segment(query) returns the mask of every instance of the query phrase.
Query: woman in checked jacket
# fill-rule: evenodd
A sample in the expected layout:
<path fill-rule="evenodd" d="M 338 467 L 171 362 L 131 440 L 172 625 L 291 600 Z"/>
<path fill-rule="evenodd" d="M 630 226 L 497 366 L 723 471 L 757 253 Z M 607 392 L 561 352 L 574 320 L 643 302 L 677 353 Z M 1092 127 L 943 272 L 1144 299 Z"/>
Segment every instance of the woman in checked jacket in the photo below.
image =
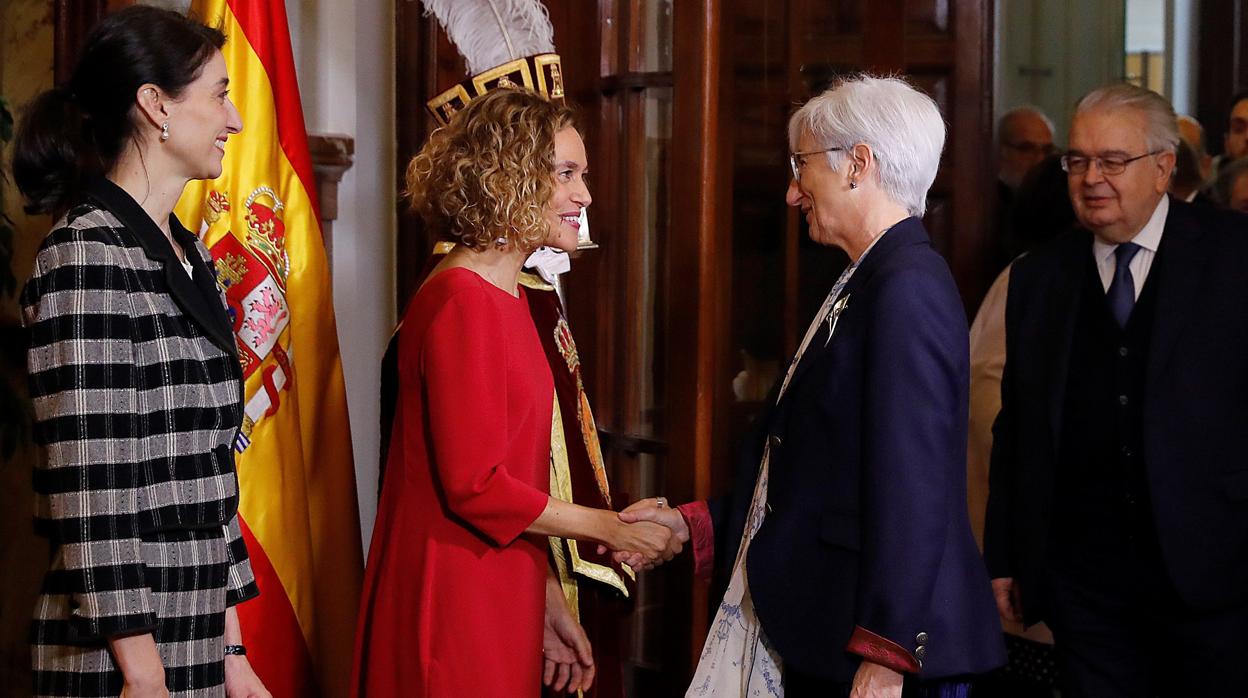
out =
<path fill-rule="evenodd" d="M 28 366 L 36 416 L 36 437 L 47 452 L 44 464 L 35 472 L 36 526 L 52 541 L 53 557 L 36 606 L 31 636 L 35 694 L 43 696 L 268 696 L 245 657 L 235 605 L 258 594 L 237 519 L 238 491 L 231 446 L 242 416 L 241 374 L 232 332 L 207 249 L 170 213 L 188 180 L 218 177 L 226 141 L 243 126 L 228 96 L 222 33 L 167 11 L 137 5 L 107 18 L 91 33 L 70 83 L 39 96 L 26 113 L 15 144 L 14 175 L 31 211 L 61 216 L 43 243 L 22 298 L 24 321 L 31 331 Z"/>

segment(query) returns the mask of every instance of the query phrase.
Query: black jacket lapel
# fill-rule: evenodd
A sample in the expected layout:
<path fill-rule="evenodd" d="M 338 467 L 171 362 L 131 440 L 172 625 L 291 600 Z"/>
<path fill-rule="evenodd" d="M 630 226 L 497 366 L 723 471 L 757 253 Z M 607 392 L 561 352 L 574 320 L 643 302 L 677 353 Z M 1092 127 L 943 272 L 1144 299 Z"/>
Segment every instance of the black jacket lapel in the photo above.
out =
<path fill-rule="evenodd" d="M 1089 266 L 1095 264 L 1092 248 L 1092 234 L 1086 231 L 1079 231 L 1067 237 L 1065 246 L 1061 253 L 1051 289 L 1052 301 L 1048 306 L 1052 316 L 1047 319 L 1046 326 L 1056 328 L 1051 355 L 1050 373 L 1047 380 L 1049 391 L 1048 411 L 1052 438 L 1056 452 L 1060 436 L 1069 363 L 1077 317 L 1081 309 L 1083 282 Z"/>
<path fill-rule="evenodd" d="M 197 244 L 199 238 L 183 227 L 176 217 L 171 215 L 170 224 L 173 237 L 183 249 L 187 259 L 191 263 L 193 273 L 191 279 L 199 294 L 198 298 L 207 300 L 207 322 L 215 323 L 215 327 L 205 327 L 206 334 L 217 344 L 237 358 L 237 346 L 233 328 L 229 316 L 222 305 L 220 289 L 217 284 L 215 270 L 213 266 L 205 261 L 199 252 Z"/>
<path fill-rule="evenodd" d="M 1159 283 L 1156 312 L 1150 343 L 1147 376 L 1148 384 L 1155 385 L 1159 374 L 1172 354 L 1176 342 L 1199 299 L 1200 285 L 1206 260 L 1203 247 L 1199 243 L 1202 234 L 1199 226 L 1190 213 L 1190 205 L 1172 200 L 1157 255 L 1150 275 L 1157 274 Z"/>
<path fill-rule="evenodd" d="M 215 286 L 215 277 L 201 258 L 194 244 L 195 238 L 171 215 L 170 219 L 171 231 L 192 265 L 194 279 L 186 273 L 169 241 L 138 203 L 117 185 L 102 177 L 94 180 L 88 187 L 88 196 L 117 217 L 128 230 L 132 232 L 149 258 L 162 263 L 170 293 L 181 309 L 212 342 L 232 356 L 236 356 L 237 348 L 229 321 Z"/>

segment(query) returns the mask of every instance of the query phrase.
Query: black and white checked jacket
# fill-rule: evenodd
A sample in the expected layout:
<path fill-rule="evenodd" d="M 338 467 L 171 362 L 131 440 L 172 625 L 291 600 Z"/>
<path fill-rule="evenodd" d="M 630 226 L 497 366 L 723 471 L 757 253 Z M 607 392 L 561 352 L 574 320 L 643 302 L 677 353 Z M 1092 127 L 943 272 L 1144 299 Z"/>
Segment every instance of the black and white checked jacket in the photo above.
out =
<path fill-rule="evenodd" d="M 189 277 L 162 232 L 129 195 L 103 177 L 90 184 L 85 200 L 59 221 L 40 247 L 32 276 L 22 294 L 23 320 L 30 331 L 28 367 L 36 420 L 35 435 L 47 454 L 34 476 L 37 529 L 52 540 L 55 553 L 42 593 L 68 595 L 71 618 L 35 622 L 68 621 L 67 634 L 77 642 L 153 628 L 157 626 L 140 542 L 162 531 L 224 527 L 230 565 L 227 600 L 230 606 L 258 594 L 237 518 L 238 489 L 231 446 L 242 417 L 241 373 L 232 331 L 206 247 L 171 217 L 172 231 L 194 268 Z"/>

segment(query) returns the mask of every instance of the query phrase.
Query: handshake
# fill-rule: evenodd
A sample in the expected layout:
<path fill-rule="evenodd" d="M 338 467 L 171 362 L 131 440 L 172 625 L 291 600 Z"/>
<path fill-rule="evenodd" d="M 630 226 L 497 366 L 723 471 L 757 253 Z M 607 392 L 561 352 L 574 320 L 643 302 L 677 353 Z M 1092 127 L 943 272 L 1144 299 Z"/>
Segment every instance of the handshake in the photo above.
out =
<path fill-rule="evenodd" d="M 672 559 L 690 539 L 689 528 L 680 512 L 668 506 L 666 499 L 659 497 L 638 501 L 621 512 L 577 507 L 580 512 L 591 514 L 592 519 L 590 539 L 599 541 L 598 554 L 614 551 L 612 557 L 618 564 L 629 565 L 635 572 L 651 569 Z M 543 641 L 543 684 L 559 692 L 575 693 L 590 688 L 595 677 L 591 646 L 585 631 L 569 611 L 558 577 L 548 570 L 546 589 L 546 613 Z"/>
<path fill-rule="evenodd" d="M 670 560 L 682 551 L 690 536 L 688 525 L 680 512 L 669 506 L 665 497 L 642 499 L 616 514 L 617 521 L 603 543 L 599 545 L 598 551 L 601 555 L 609 549 L 613 551 L 612 557 L 617 563 L 629 566 L 636 572 L 652 569 Z"/>

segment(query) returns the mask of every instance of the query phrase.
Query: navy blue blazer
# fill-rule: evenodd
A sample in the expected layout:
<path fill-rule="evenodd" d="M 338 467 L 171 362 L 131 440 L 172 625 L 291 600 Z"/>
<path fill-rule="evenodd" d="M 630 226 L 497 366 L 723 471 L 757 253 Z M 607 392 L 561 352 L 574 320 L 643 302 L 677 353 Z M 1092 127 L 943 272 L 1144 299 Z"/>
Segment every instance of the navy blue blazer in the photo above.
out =
<path fill-rule="evenodd" d="M 887 232 L 863 260 L 841 295 L 848 300 L 829 343 L 827 322 L 809 346 L 782 400 L 759 419 L 754 436 L 743 450 L 734 492 L 710 503 L 719 564 L 730 568 L 738 551 L 765 441 L 771 444 L 768 514 L 748 552 L 747 571 L 752 598 L 765 633 L 787 666 L 824 680 L 850 682 L 863 656 L 895 668 L 909 664 L 925 680 L 989 671 L 1005 662 L 1002 633 L 984 565 L 971 533 L 966 500 L 966 462 L 968 415 L 968 328 L 962 304 L 947 264 L 932 247 L 921 221 L 910 217 Z"/>
<path fill-rule="evenodd" d="M 1157 302 L 1148 352 L 1143 409 L 1144 460 L 1158 539 L 1166 568 L 1181 598 L 1192 607 L 1209 609 L 1248 602 L 1248 462 L 1243 441 L 1248 425 L 1248 216 L 1171 199 L 1162 239 L 1147 284 L 1157 283 Z M 1049 540 L 1054 512 L 1055 473 L 1069 361 L 1081 287 L 1092 246 L 1092 234 L 1082 230 L 1066 235 L 1016 261 L 1011 271 L 1006 310 L 1007 359 L 1002 382 L 1002 408 L 995 425 L 985 537 L 985 554 L 993 577 L 1014 577 L 1021 587 L 1026 622 L 1044 621 Z"/>

